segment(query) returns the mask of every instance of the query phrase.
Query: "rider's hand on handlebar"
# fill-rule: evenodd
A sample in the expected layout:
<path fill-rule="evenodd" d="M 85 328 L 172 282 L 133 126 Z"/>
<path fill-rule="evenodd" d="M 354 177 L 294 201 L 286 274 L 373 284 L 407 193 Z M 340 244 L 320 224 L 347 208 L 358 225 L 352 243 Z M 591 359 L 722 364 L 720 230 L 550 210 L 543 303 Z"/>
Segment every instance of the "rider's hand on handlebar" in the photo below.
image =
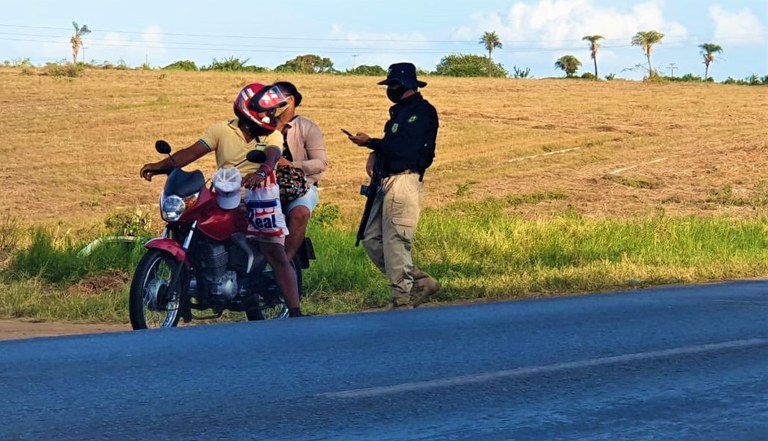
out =
<path fill-rule="evenodd" d="M 140 176 L 146 180 L 150 182 L 153 175 L 161 173 L 161 167 L 156 163 L 150 163 L 143 166 L 140 171 Z"/>

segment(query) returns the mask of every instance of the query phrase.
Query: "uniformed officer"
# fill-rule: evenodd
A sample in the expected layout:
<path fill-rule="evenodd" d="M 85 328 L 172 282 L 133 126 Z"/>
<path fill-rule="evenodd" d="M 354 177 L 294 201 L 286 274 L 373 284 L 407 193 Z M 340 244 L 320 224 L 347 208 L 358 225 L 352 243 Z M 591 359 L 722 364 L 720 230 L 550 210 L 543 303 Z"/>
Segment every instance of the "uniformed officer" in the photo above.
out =
<path fill-rule="evenodd" d="M 416 230 L 425 192 L 423 181 L 425 172 L 432 163 L 435 153 L 435 146 L 439 123 L 436 109 L 417 91 L 428 84 L 417 79 L 415 66 L 411 63 L 396 63 L 389 66 L 387 78 L 377 84 L 387 86 L 386 95 L 394 104 L 389 110 L 390 119 L 385 124 L 383 138 L 372 138 L 361 132 L 349 137 L 351 141 L 372 150 L 366 165 L 366 171 L 370 177 L 376 167 L 382 179 L 371 210 L 363 241 L 365 250 L 375 265 L 387 276 L 390 283 L 394 309 L 418 307 L 439 291 L 440 283 L 414 265 L 411 254 L 413 238 Z"/>

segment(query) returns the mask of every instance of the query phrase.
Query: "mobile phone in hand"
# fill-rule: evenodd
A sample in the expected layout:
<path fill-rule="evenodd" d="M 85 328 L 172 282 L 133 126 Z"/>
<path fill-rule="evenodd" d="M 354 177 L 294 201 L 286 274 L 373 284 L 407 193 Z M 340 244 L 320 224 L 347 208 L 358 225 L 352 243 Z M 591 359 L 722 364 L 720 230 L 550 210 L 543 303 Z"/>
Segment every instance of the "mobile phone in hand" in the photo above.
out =
<path fill-rule="evenodd" d="M 350 137 L 350 138 L 354 136 L 353 134 L 346 130 L 342 128 L 341 130 L 340 128 L 341 131 L 349 137 Z"/>

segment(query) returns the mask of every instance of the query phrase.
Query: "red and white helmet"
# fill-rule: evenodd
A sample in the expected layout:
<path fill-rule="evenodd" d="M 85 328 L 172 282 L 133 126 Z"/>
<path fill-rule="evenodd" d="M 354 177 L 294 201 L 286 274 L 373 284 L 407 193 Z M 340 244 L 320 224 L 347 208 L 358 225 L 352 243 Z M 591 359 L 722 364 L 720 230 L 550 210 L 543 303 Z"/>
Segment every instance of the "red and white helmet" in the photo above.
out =
<path fill-rule="evenodd" d="M 244 87 L 237 96 L 234 102 L 234 109 L 236 114 L 245 118 L 263 128 L 268 130 L 275 131 L 278 123 L 277 117 L 283 112 L 288 103 L 287 99 L 278 87 L 273 86 L 269 87 L 259 83 L 253 83 Z"/>

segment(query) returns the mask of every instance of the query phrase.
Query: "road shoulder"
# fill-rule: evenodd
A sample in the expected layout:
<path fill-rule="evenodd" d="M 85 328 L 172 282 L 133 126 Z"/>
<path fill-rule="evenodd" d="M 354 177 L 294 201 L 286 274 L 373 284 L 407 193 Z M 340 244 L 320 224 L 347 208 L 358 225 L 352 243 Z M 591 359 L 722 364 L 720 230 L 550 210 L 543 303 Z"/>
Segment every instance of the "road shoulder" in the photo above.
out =
<path fill-rule="evenodd" d="M 97 333 L 127 331 L 131 329 L 130 324 L 110 323 L 85 323 L 63 322 L 54 322 L 27 320 L 19 319 L 5 318 L 0 320 L 0 340 L 9 340 L 51 336 L 72 335 L 76 334 Z"/>

